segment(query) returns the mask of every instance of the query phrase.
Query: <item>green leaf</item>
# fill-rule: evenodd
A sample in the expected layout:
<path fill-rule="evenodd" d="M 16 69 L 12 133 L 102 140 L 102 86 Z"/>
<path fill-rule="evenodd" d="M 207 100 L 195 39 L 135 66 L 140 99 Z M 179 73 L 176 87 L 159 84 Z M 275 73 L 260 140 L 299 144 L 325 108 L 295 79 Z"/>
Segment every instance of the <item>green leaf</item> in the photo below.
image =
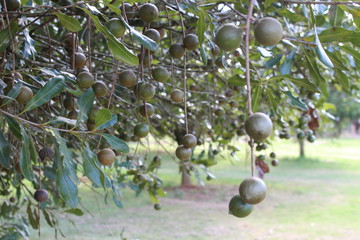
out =
<path fill-rule="evenodd" d="M 208 55 L 206 51 L 205 50 L 203 45 L 200 45 L 200 53 L 203 64 L 206 64 L 204 65 L 208 64 Z"/>
<path fill-rule="evenodd" d="M 323 31 L 317 36 L 319 36 L 319 40 L 323 43 L 348 42 L 350 42 L 354 44 L 358 44 L 360 36 L 360 32 L 353 31 L 338 27 L 334 27 L 330 28 Z M 314 35 L 306 37 L 302 40 L 308 41 L 312 41 L 315 39 L 315 35 Z"/>
<path fill-rule="evenodd" d="M 8 124 L 10 130 L 13 134 L 18 140 L 22 140 L 21 132 L 20 127 L 20 125 L 16 120 L 9 116 L 5 116 L 5 118 Z"/>
<path fill-rule="evenodd" d="M 350 85 L 348 77 L 345 73 L 340 70 L 336 69 L 335 70 L 335 76 L 338 81 L 342 87 L 346 90 L 348 90 L 350 87 Z"/>
<path fill-rule="evenodd" d="M 319 60 L 327 66 L 331 68 L 334 68 L 334 66 L 330 59 L 326 53 L 319 39 L 317 34 L 315 34 L 316 51 L 317 57 L 318 55 Z"/>
<path fill-rule="evenodd" d="M 102 187 L 107 188 L 111 187 L 111 183 L 109 179 L 105 174 L 101 168 L 96 154 L 90 150 L 89 146 L 87 144 L 82 151 L 83 166 L 85 175 L 87 176 L 96 187 Z M 104 179 L 105 181 L 101 180 Z"/>
<path fill-rule="evenodd" d="M 119 60 L 127 64 L 135 66 L 135 65 L 139 65 L 139 61 L 138 57 L 131 52 L 117 39 L 109 31 L 106 27 L 102 25 L 97 16 L 95 16 L 88 10 L 83 8 L 79 8 L 82 10 L 91 17 L 97 29 L 98 30 L 105 36 L 108 41 L 108 46 L 111 52 L 115 59 Z"/>
<path fill-rule="evenodd" d="M 119 7 L 120 6 L 115 6 L 115 4 L 112 4 L 103 2 L 104 5 L 106 6 L 117 15 L 119 16 L 121 15 L 121 11 Z M 118 5 L 117 3 L 116 5 Z"/>
<path fill-rule="evenodd" d="M 128 145 L 127 144 L 127 143 L 120 139 L 112 135 L 104 133 L 100 134 L 104 137 L 111 146 L 114 149 L 119 152 L 124 153 L 129 153 L 130 150 Z"/>
<path fill-rule="evenodd" d="M 74 208 L 66 210 L 63 212 L 71 214 L 78 216 L 83 216 L 84 214 L 82 210 L 78 208 Z"/>
<path fill-rule="evenodd" d="M 158 50 L 158 46 L 157 43 L 148 37 L 144 35 L 138 31 L 136 30 L 132 27 L 122 18 L 121 19 L 125 26 L 129 29 L 130 33 L 134 36 L 135 40 L 136 40 L 141 44 L 147 49 L 151 50 L 152 51 L 156 51 Z"/>
<path fill-rule="evenodd" d="M 316 19 L 311 5 L 309 6 L 310 20 L 310 27 L 313 28 L 314 28 L 315 25 L 316 27 Z"/>
<path fill-rule="evenodd" d="M 53 125 L 60 124 L 65 124 L 63 123 L 68 124 L 74 126 L 76 125 L 77 120 L 67 118 L 59 116 L 56 117 L 51 119 L 46 123 L 49 124 L 55 124 Z"/>
<path fill-rule="evenodd" d="M 83 92 L 78 85 L 76 81 L 67 77 L 65 79 L 65 84 L 66 82 L 65 86 L 64 90 L 65 90 L 71 94 L 72 95 L 80 97 L 83 93 Z"/>
<path fill-rule="evenodd" d="M 1 130 L 0 132 L 0 165 L 6 168 L 6 169 L 10 169 L 10 149 L 9 145 L 4 136 Z"/>
<path fill-rule="evenodd" d="M 332 26 L 337 27 L 337 26 L 341 26 L 341 23 L 344 17 L 344 12 L 341 8 L 336 5 L 332 5 L 329 10 L 329 22 L 330 22 Z"/>
<path fill-rule="evenodd" d="M 92 88 L 88 88 L 80 98 L 77 103 L 79 111 L 79 115 L 77 123 L 78 124 L 87 120 L 88 118 L 88 116 L 87 116 L 90 110 L 93 105 L 95 98 L 94 92 Z"/>
<path fill-rule="evenodd" d="M 252 108 L 253 112 L 257 112 L 259 108 L 261 97 L 262 99 L 262 90 L 261 85 L 257 85 L 253 90 L 252 99 Z"/>
<path fill-rule="evenodd" d="M 197 37 L 198 35 L 199 44 L 200 46 L 204 42 L 205 36 L 206 25 L 205 18 L 205 13 L 204 15 L 205 10 L 203 9 L 202 8 L 199 12 L 198 17 L 199 17 L 197 21 L 196 29 Z"/>
<path fill-rule="evenodd" d="M 52 14 L 56 15 L 60 22 L 68 31 L 73 32 L 77 32 L 81 30 L 82 30 L 82 28 L 80 24 L 77 19 L 71 16 L 66 16 L 68 15 L 58 12 Z"/>
<path fill-rule="evenodd" d="M 295 78 L 290 75 L 281 75 L 283 76 L 278 76 L 272 77 L 268 80 L 271 81 L 275 81 L 284 79 L 288 79 L 289 80 L 293 83 L 299 87 L 303 87 L 309 90 L 315 91 L 319 91 L 318 87 L 312 83 L 307 79 L 305 79 Z"/>
<path fill-rule="evenodd" d="M 286 58 L 284 62 L 281 64 L 280 69 L 280 73 L 283 75 L 290 74 L 291 70 L 291 68 L 293 65 L 295 61 L 295 59 L 296 49 L 293 49 Z"/>
<path fill-rule="evenodd" d="M 31 161 L 35 164 L 38 163 L 38 154 L 35 148 L 34 142 L 30 135 L 29 147 L 30 157 Z"/>
<path fill-rule="evenodd" d="M 53 223 L 53 218 L 52 220 L 48 212 L 44 209 L 42 209 L 43 214 L 47 223 L 50 227 L 54 228 L 55 225 Z"/>
<path fill-rule="evenodd" d="M 75 168 L 76 166 L 73 159 L 72 153 L 68 148 L 66 144 L 66 140 L 60 136 L 59 132 L 56 130 L 53 131 L 57 143 L 56 147 L 57 147 L 62 160 L 59 167 L 63 167 L 64 170 L 74 183 L 79 183 L 78 177 L 77 177 Z"/>
<path fill-rule="evenodd" d="M 5 235 L 0 238 L 0 240 L 18 240 L 22 238 L 22 237 L 19 233 L 15 232 L 17 233 L 10 233 Z"/>
<path fill-rule="evenodd" d="M 275 101 L 274 96 L 276 96 L 271 88 L 266 88 L 266 96 L 269 101 L 271 107 L 273 112 L 276 113 L 278 112 L 278 102 Z"/>
<path fill-rule="evenodd" d="M 261 47 L 257 47 L 257 49 L 261 55 L 261 56 L 265 58 L 272 57 L 273 55 L 273 53 L 265 48 Z"/>
<path fill-rule="evenodd" d="M 277 55 L 273 57 L 267 61 L 265 62 L 264 66 L 269 69 L 270 68 L 274 67 L 273 66 L 278 64 L 282 58 L 283 56 L 283 54 L 277 54 Z"/>
<path fill-rule="evenodd" d="M 352 14 L 354 18 L 359 18 L 360 16 L 360 7 L 354 5 L 350 5 L 350 4 L 348 5 L 339 5 L 339 7 L 343 10 Z"/>
<path fill-rule="evenodd" d="M 78 203 L 78 190 L 77 186 L 71 179 L 66 172 L 66 170 L 61 166 L 60 166 L 57 171 L 56 183 L 58 188 L 58 190 L 62 198 L 66 204 L 67 205 L 72 208 L 76 208 L 76 207 Z"/>
<path fill-rule="evenodd" d="M 148 190 L 148 192 L 150 199 L 153 205 L 154 204 L 159 204 L 160 202 L 158 198 L 155 194 L 153 194 L 155 193 L 150 190 Z"/>
<path fill-rule="evenodd" d="M 355 60 L 358 66 L 359 65 L 360 67 L 360 53 L 356 50 L 355 49 L 348 46 L 341 46 L 342 51 L 343 50 L 352 56 Z"/>
<path fill-rule="evenodd" d="M 345 71 L 350 70 L 345 66 L 344 62 L 346 62 L 341 59 L 338 58 L 342 56 L 340 56 L 338 57 L 335 51 L 334 53 L 333 53 L 325 50 L 332 63 L 333 63 L 336 69 L 345 70 Z"/>
<path fill-rule="evenodd" d="M 104 123 L 97 127 L 96 126 L 96 130 L 101 130 L 109 128 L 116 124 L 118 119 L 116 114 L 112 114 L 110 119 Z"/>
<path fill-rule="evenodd" d="M 118 196 L 113 192 L 112 196 L 113 194 L 113 200 L 117 207 L 122 208 L 123 208 L 123 205 Z"/>
<path fill-rule="evenodd" d="M 4 106 L 8 104 L 13 101 L 17 97 L 21 90 L 22 85 L 19 81 L 9 92 L 6 99 L 3 102 L 2 106 Z"/>
<path fill-rule="evenodd" d="M 36 94 L 31 100 L 25 107 L 24 112 L 31 110 L 48 102 L 55 96 L 61 92 L 63 90 L 64 86 L 64 77 L 62 76 L 58 76 L 50 79 Z"/>
<path fill-rule="evenodd" d="M 1 31 L 0 32 L 0 54 L 9 46 L 11 41 L 10 37 L 9 30 L 10 29 L 6 28 Z M 12 37 L 13 35 L 14 37 L 19 30 L 19 29 L 17 21 L 13 21 L 10 26 L 11 28 Z"/>
<path fill-rule="evenodd" d="M 29 201 L 27 207 L 26 211 L 28 215 L 28 219 L 30 224 L 34 229 L 38 229 L 38 221 L 37 216 L 34 216 L 34 212 L 32 210 L 31 205 L 31 201 Z"/>
<path fill-rule="evenodd" d="M 290 91 L 286 90 L 282 90 L 288 98 L 289 100 L 290 98 L 290 104 L 293 106 L 298 108 L 303 111 L 307 111 L 308 109 L 308 107 L 304 103 L 299 97 L 295 97 Z"/>
<path fill-rule="evenodd" d="M 313 57 L 311 58 L 307 53 L 305 49 L 303 49 L 304 54 L 306 58 L 308 68 L 310 72 L 310 78 L 317 84 L 315 85 L 320 85 L 320 83 L 322 83 L 326 82 L 325 80 L 320 73 L 319 69 L 314 58 Z"/>
<path fill-rule="evenodd" d="M 277 11 L 275 12 L 282 16 L 283 16 L 290 20 L 294 23 L 301 22 L 305 20 L 305 17 L 299 14 L 297 14 L 293 12 L 292 12 L 286 8 L 285 7 L 283 8 L 275 10 Z"/>
<path fill-rule="evenodd" d="M 31 140 L 23 126 L 21 126 L 22 144 L 22 146 L 20 152 L 19 162 L 22 173 L 26 179 L 30 180 L 28 181 L 33 181 L 34 177 L 32 167 L 31 155 L 30 150 L 30 142 Z"/>
<path fill-rule="evenodd" d="M 229 84 L 235 86 L 245 86 L 246 84 L 246 80 L 245 78 L 240 76 L 239 74 L 235 74 L 235 75 L 229 78 L 228 81 Z"/>
<path fill-rule="evenodd" d="M 112 115 L 111 111 L 110 110 L 106 108 L 103 108 L 99 110 L 96 115 L 95 122 L 95 126 L 98 127 L 107 122 L 111 119 Z"/>

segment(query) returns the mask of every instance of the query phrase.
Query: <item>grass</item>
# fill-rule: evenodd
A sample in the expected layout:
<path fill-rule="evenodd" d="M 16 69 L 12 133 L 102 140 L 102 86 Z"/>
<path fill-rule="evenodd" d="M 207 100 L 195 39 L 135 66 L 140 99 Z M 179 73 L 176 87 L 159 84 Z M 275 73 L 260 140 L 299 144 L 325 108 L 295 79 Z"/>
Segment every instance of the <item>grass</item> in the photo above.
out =
<path fill-rule="evenodd" d="M 267 154 L 274 150 L 280 159 L 280 165 L 276 168 L 271 167 L 271 172 L 264 177 L 268 187 L 268 196 L 261 204 L 257 205 L 249 217 L 242 219 L 236 218 L 228 214 L 227 204 L 232 195 L 236 194 L 239 183 L 245 177 L 249 175 L 249 164 L 245 160 L 245 147 L 243 143 L 239 144 L 242 150 L 239 155 L 240 162 L 233 161 L 224 159 L 210 170 L 218 177 L 203 187 L 183 189 L 173 187 L 180 181 L 177 166 L 169 158 L 163 157 L 164 168 L 158 172 L 167 183 L 168 196 L 162 199 L 162 211 L 154 211 L 149 198 L 145 193 L 136 198 L 132 191 L 125 191 L 124 201 L 125 209 L 119 209 L 111 201 L 107 204 L 98 196 L 86 188 L 80 188 L 80 194 L 84 207 L 92 213 L 81 217 L 69 217 L 76 222 L 77 229 L 65 218 L 61 219 L 61 227 L 68 240 L 93 240 L 98 239 L 107 240 L 120 239 L 120 233 L 124 230 L 124 235 L 130 239 L 153 240 L 177 239 L 184 240 L 235 240 L 239 239 L 286 240 L 337 240 L 341 239 L 352 240 L 359 239 L 360 231 L 360 208 L 359 204 L 360 194 L 359 188 L 360 182 L 359 139 L 335 139 L 323 140 L 319 139 L 313 144 L 306 144 L 306 158 L 298 159 L 298 145 L 290 141 L 275 142 Z M 43 223 L 42 228 L 42 239 L 54 239 L 53 231 Z M 32 238 L 37 240 L 35 231 Z"/>

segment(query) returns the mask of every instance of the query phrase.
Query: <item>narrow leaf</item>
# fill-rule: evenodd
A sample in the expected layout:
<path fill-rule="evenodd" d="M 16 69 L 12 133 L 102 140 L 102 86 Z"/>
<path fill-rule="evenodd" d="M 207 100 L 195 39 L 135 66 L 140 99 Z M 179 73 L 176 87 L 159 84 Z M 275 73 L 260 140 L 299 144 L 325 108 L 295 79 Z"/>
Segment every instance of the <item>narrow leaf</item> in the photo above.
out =
<path fill-rule="evenodd" d="M 205 36 L 206 25 L 205 18 L 204 9 L 201 9 L 199 12 L 196 29 L 197 36 L 198 36 L 199 44 L 200 46 L 204 42 Z"/>
<path fill-rule="evenodd" d="M 90 110 L 93 105 L 95 98 L 95 96 L 92 88 L 88 88 L 80 98 L 78 102 L 77 102 L 79 110 L 79 115 L 77 123 L 78 124 L 87 120 L 88 118 L 88 116 L 87 116 Z"/>
<path fill-rule="evenodd" d="M 336 69 L 345 70 L 345 71 L 350 70 L 345 66 L 346 62 L 341 58 L 343 57 L 336 54 L 337 51 L 336 51 L 333 53 L 329 51 L 326 51 L 327 54 L 331 61 L 334 65 Z"/>
<path fill-rule="evenodd" d="M 31 157 L 30 148 L 30 138 L 24 127 L 21 126 L 22 144 L 22 146 L 20 152 L 20 156 L 19 160 L 20 168 L 24 177 L 30 181 L 32 181 L 34 177 L 32 167 Z"/>
<path fill-rule="evenodd" d="M 8 124 L 10 130 L 18 140 L 21 140 L 22 138 L 21 134 L 20 125 L 16 120 L 9 116 L 5 116 L 5 118 Z"/>
<path fill-rule="evenodd" d="M 59 116 L 56 117 L 51 119 L 46 123 L 49 124 L 55 124 L 53 125 L 60 124 L 65 124 L 63 123 L 68 124 L 74 126 L 76 125 L 77 120 L 67 118 Z"/>
<path fill-rule="evenodd" d="M 272 77 L 268 80 L 271 81 L 275 81 L 279 80 L 286 79 L 290 80 L 291 82 L 299 87 L 303 87 L 309 90 L 314 91 L 319 91 L 318 87 L 314 84 L 309 81 L 308 79 L 302 78 L 295 78 L 290 75 L 281 75 L 283 76 L 278 76 Z"/>
<path fill-rule="evenodd" d="M 83 166 L 85 175 L 87 176 L 96 187 L 101 187 L 107 188 L 111 187 L 111 184 L 109 179 L 102 170 L 100 166 L 99 162 L 95 153 L 91 151 L 88 145 L 87 144 L 82 152 Z M 106 181 L 102 181 L 102 178 L 106 179 L 104 180 Z"/>
<path fill-rule="evenodd" d="M 246 80 L 243 76 L 242 78 L 239 74 L 237 74 L 233 76 L 228 79 L 228 83 L 231 85 L 236 86 L 245 86 L 246 84 Z"/>
<path fill-rule="evenodd" d="M 352 56 L 357 64 L 358 65 L 360 66 L 360 53 L 356 50 L 355 49 L 348 46 L 343 46 L 340 48 Z"/>
<path fill-rule="evenodd" d="M 118 119 L 116 114 L 112 114 L 110 119 L 104 123 L 97 127 L 96 126 L 96 130 L 101 130 L 106 129 L 111 127 L 117 123 L 117 119 Z"/>
<path fill-rule="evenodd" d="M 259 108 L 260 102 L 262 95 L 262 89 L 260 85 L 258 85 L 254 88 L 252 98 L 252 110 L 255 112 L 257 112 Z"/>
<path fill-rule="evenodd" d="M 267 68 L 272 68 L 273 66 L 278 64 L 282 58 L 283 56 L 283 54 L 277 54 L 277 55 L 273 57 L 267 61 L 265 62 L 264 66 Z"/>
<path fill-rule="evenodd" d="M 71 214 L 78 216 L 83 216 L 84 214 L 82 210 L 78 208 L 72 208 L 74 209 L 69 209 L 63 212 Z"/>
<path fill-rule="evenodd" d="M 324 30 L 318 35 L 319 39 L 322 43 L 327 43 L 346 42 L 350 42 L 354 44 L 359 44 L 360 32 L 353 31 L 338 27 L 332 27 L 332 28 Z M 314 35 L 306 37 L 302 40 L 308 41 L 312 41 L 316 38 L 315 37 Z"/>
<path fill-rule="evenodd" d="M 65 169 L 62 168 L 64 167 L 60 167 L 57 171 L 57 175 L 56 182 L 58 189 L 59 192 L 62 198 L 66 204 L 67 205 L 72 208 L 76 208 L 76 207 L 78 203 L 78 189 L 76 185 L 67 174 Z"/>
<path fill-rule="evenodd" d="M 299 108 L 300 110 L 307 111 L 308 109 L 308 108 L 304 102 L 298 97 L 295 97 L 290 91 L 284 90 L 283 91 L 288 98 L 289 100 L 290 98 L 290 104 L 295 107 Z"/>
<path fill-rule="evenodd" d="M 106 27 L 102 25 L 97 16 L 93 15 L 90 11 L 84 8 L 79 8 L 82 10 L 91 17 L 97 29 L 98 30 L 105 36 L 108 41 L 108 46 L 111 52 L 115 59 L 119 60 L 127 64 L 135 66 L 135 65 L 139 65 L 139 61 L 138 57 L 131 52 L 117 39 L 113 36 Z"/>
<path fill-rule="evenodd" d="M 10 169 L 10 149 L 9 145 L 4 136 L 2 132 L 0 130 L 0 165 L 8 169 Z"/>
<path fill-rule="evenodd" d="M 117 207 L 122 208 L 123 208 L 123 204 L 122 203 L 116 195 L 117 194 L 113 193 L 113 200 Z"/>
<path fill-rule="evenodd" d="M 158 50 L 158 46 L 157 43 L 148 37 L 144 35 L 138 31 L 136 30 L 132 27 L 122 18 L 121 19 L 124 24 L 129 30 L 131 34 L 132 34 L 135 39 L 136 40 L 141 44 L 147 49 L 151 50 L 152 51 L 156 51 Z"/>
<path fill-rule="evenodd" d="M 56 147 L 57 147 L 61 158 L 61 162 L 60 162 L 58 167 L 63 167 L 63 171 L 71 178 L 74 183 L 79 183 L 78 177 L 77 177 L 75 168 L 76 166 L 73 159 L 72 153 L 68 148 L 66 144 L 66 140 L 60 136 L 59 132 L 56 130 L 53 131 L 57 143 Z"/>
<path fill-rule="evenodd" d="M 22 84 L 19 81 L 9 92 L 6 99 L 3 102 L 2 106 L 4 106 L 8 104 L 14 100 L 15 100 L 15 99 L 19 94 L 20 93 Z"/>
<path fill-rule="evenodd" d="M 205 64 L 205 66 L 208 62 L 208 55 L 205 50 L 203 45 L 200 45 L 200 53 L 203 64 Z"/>
<path fill-rule="evenodd" d="M 112 115 L 112 114 L 110 110 L 106 108 L 103 108 L 99 110 L 96 115 L 95 122 L 95 126 L 98 127 L 103 124 L 107 122 L 111 119 Z"/>
<path fill-rule="evenodd" d="M 273 96 L 276 96 L 271 88 L 267 88 L 266 91 L 266 96 L 270 104 L 271 108 L 274 113 L 277 113 L 278 111 L 278 102 L 275 101 L 275 97 Z"/>
<path fill-rule="evenodd" d="M 62 91 L 64 87 L 64 77 L 62 76 L 58 76 L 50 79 L 37 93 L 25 107 L 24 111 L 29 111 L 50 101 L 51 99 Z"/>
<path fill-rule="evenodd" d="M 82 30 L 82 28 L 80 24 L 77 19 L 71 16 L 66 16 L 68 15 L 58 12 L 52 14 L 56 15 L 60 22 L 68 31 L 73 32 L 77 32 L 81 30 Z"/>
<path fill-rule="evenodd" d="M 10 42 L 10 37 L 9 30 L 10 29 L 6 28 L 1 31 L 0 32 L 0 53 L 1 53 L 9 46 L 11 41 Z M 17 21 L 13 21 L 10 26 L 11 28 L 12 37 L 13 36 L 15 36 L 19 29 Z"/>
<path fill-rule="evenodd" d="M 286 58 L 284 62 L 281 64 L 280 69 L 280 73 L 283 75 L 290 74 L 291 70 L 292 65 L 293 66 L 295 59 L 295 57 L 296 49 L 293 49 Z"/>
<path fill-rule="evenodd" d="M 124 153 L 129 153 L 130 150 L 128 145 L 127 144 L 127 143 L 120 139 L 112 135 L 104 133 L 100 134 L 104 137 L 111 146 L 114 149 L 119 152 Z"/>
<path fill-rule="evenodd" d="M 317 33 L 315 36 L 316 49 L 316 53 L 320 61 L 330 68 L 334 68 L 334 66 L 330 59 L 326 53 L 319 39 Z"/>
<path fill-rule="evenodd" d="M 311 58 L 307 53 L 305 49 L 303 49 L 304 54 L 306 58 L 307 63 L 309 71 L 310 71 L 310 77 L 317 85 L 321 85 L 319 84 L 322 83 L 326 82 L 325 80 L 320 73 L 319 69 L 314 58 Z"/>
<path fill-rule="evenodd" d="M 346 90 L 348 90 L 350 87 L 350 85 L 348 77 L 345 73 L 340 70 L 336 69 L 335 72 L 336 79 L 337 79 L 342 87 Z"/>
<path fill-rule="evenodd" d="M 344 17 L 344 12 L 341 8 L 336 5 L 332 5 L 329 10 L 329 22 L 330 22 L 332 26 L 337 27 L 337 26 L 341 26 L 341 23 Z"/>

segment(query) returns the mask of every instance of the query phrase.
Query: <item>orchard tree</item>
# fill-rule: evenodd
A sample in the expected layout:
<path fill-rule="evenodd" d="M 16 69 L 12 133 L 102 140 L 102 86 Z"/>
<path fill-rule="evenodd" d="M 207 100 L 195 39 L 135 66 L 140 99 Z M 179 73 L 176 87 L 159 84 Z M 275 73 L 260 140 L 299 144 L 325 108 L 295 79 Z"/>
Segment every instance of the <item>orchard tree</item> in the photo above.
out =
<path fill-rule="evenodd" d="M 121 197 L 123 188 L 128 187 L 139 193 L 143 191 L 148 192 L 156 210 L 160 209 L 159 197 L 163 196 L 162 181 L 156 174 L 161 165 L 161 157 L 137 152 L 138 146 L 151 136 L 178 164 L 185 185 L 189 183 L 189 174 L 199 177 L 202 170 L 209 180 L 214 177 L 207 169 L 217 162 L 215 155 L 228 150 L 234 159 L 239 148 L 233 140 L 242 137 L 247 139 L 251 154 L 251 176 L 241 182 L 238 193 L 229 202 L 229 212 L 240 218 L 250 214 L 254 206 L 266 197 L 266 186 L 263 180 L 254 176 L 257 169 L 261 176 L 269 170 L 265 155 L 268 144 L 275 138 L 315 141 L 315 129 L 321 126 L 320 117 L 326 118 L 329 89 L 336 89 L 352 98 L 359 98 L 360 32 L 360 13 L 359 2 L 246 0 L 232 1 L 155 0 L 151 1 L 40 1 L 1 0 L 0 39 L 0 127 L 0 151 L 1 239 L 28 238 L 27 224 L 38 230 L 41 216 L 58 232 L 58 217 L 61 212 L 83 215 L 79 207 L 78 187 L 85 175 L 91 183 L 90 188 L 103 188 L 105 197 L 111 196 L 117 206 L 122 207 Z M 171 153 L 161 142 L 163 137 L 171 137 L 179 146 Z M 275 152 L 269 155 L 273 167 L 278 164 Z M 132 140 L 134 147 L 128 147 Z"/>

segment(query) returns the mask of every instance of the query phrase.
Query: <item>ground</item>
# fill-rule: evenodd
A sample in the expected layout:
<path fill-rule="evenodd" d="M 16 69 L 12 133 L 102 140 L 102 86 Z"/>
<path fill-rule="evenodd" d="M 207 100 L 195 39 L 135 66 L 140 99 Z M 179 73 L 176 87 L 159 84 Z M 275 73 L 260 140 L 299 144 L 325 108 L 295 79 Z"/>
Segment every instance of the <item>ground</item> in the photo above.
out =
<path fill-rule="evenodd" d="M 161 200 L 162 211 L 155 211 L 146 193 L 136 198 L 132 192 L 125 190 L 124 209 L 118 209 L 110 202 L 106 205 L 100 196 L 84 188 L 81 193 L 83 206 L 91 212 L 83 217 L 69 217 L 77 224 L 77 229 L 63 217 L 62 221 L 62 229 L 68 240 L 121 239 L 120 234 L 129 239 L 150 240 L 166 240 L 170 239 L 189 240 L 303 240 L 358 240 L 360 233 L 360 208 L 359 204 L 360 194 L 358 190 L 360 183 L 359 140 L 349 139 L 341 140 L 320 140 L 312 145 L 306 145 L 308 159 L 297 159 L 297 144 L 291 142 L 281 143 L 279 148 L 273 146 L 280 158 L 280 165 L 276 168 L 271 168 L 271 172 L 264 177 L 268 188 L 268 194 L 264 202 L 256 206 L 250 216 L 242 219 L 234 217 L 228 214 L 228 202 L 232 195 L 237 194 L 238 184 L 245 177 L 249 175 L 249 165 L 243 161 L 231 163 L 227 162 L 219 164 L 213 170 L 218 179 L 207 183 L 206 187 L 180 188 L 176 187 L 171 183 L 166 188 L 169 195 Z M 169 163 L 165 168 L 163 174 L 164 178 L 178 181 L 178 176 Z M 53 231 L 43 223 L 42 230 L 42 239 L 53 239 Z"/>

